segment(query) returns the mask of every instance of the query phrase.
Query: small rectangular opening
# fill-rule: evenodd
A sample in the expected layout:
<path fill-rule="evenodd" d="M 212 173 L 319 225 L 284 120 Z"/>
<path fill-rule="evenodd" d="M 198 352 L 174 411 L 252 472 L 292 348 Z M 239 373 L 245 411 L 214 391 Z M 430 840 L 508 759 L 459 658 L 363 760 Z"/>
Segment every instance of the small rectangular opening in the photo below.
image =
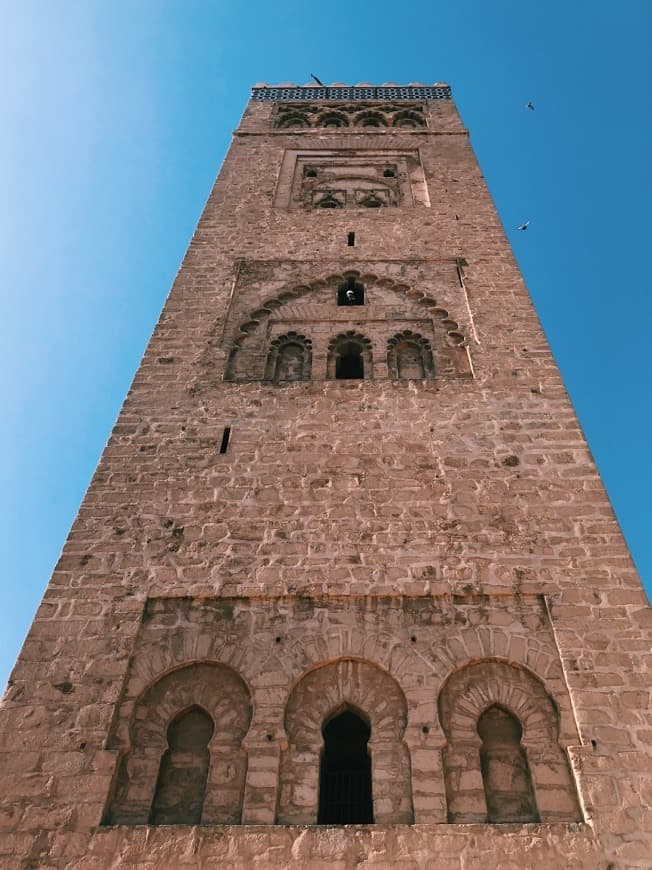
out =
<path fill-rule="evenodd" d="M 348 232 L 347 241 L 348 246 L 355 246 L 355 232 Z"/>
<path fill-rule="evenodd" d="M 227 451 L 230 437 L 231 427 L 224 427 L 223 433 L 219 451 L 220 454 L 225 454 Z"/>

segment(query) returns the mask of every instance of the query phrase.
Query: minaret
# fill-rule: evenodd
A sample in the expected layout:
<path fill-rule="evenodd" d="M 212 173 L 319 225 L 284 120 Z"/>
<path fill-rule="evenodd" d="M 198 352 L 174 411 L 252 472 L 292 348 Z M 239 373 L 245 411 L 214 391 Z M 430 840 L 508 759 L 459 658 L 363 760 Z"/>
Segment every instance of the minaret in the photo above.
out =
<path fill-rule="evenodd" d="M 13 868 L 354 868 L 650 868 L 652 782 L 649 663 L 650 609 L 446 83 L 430 85 L 256 86 L 11 677 L 0 715 L 3 775 L 0 864 Z"/>

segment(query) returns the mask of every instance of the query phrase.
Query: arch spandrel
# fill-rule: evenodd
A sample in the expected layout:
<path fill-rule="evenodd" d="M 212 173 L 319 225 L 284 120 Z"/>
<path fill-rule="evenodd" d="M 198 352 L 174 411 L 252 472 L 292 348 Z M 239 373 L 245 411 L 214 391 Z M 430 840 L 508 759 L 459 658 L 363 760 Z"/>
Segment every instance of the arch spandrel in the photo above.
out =
<path fill-rule="evenodd" d="M 121 708 L 121 715 L 109 744 L 114 747 L 134 745 L 134 734 L 150 723 L 153 729 L 166 727 L 166 717 L 197 704 L 204 707 L 214 719 L 219 708 L 229 721 L 234 712 L 223 708 L 217 687 L 223 683 L 239 697 L 249 710 L 248 729 L 251 718 L 252 701 L 251 691 L 237 670 L 225 662 L 212 660 L 182 661 L 169 648 L 161 650 L 163 654 L 151 660 L 148 667 L 144 667 L 147 661 L 144 656 L 139 662 L 141 666 L 137 672 L 133 672 Z M 157 667 L 163 668 L 158 672 L 154 672 Z M 215 734 L 213 739 L 221 739 Z"/>
<path fill-rule="evenodd" d="M 402 739 L 407 723 L 407 703 L 404 693 L 396 681 L 390 674 L 374 664 L 356 659 L 344 658 L 328 664 L 318 665 L 299 679 L 290 693 L 285 710 L 285 729 L 289 740 L 299 745 L 320 745 L 322 723 L 343 705 L 348 704 L 369 718 L 373 741 Z"/>
<path fill-rule="evenodd" d="M 443 731 L 450 741 L 463 740 L 480 743 L 476 725 L 478 718 L 489 708 L 494 705 L 502 707 L 516 715 L 523 726 L 523 742 L 550 741 L 557 743 L 560 733 L 560 715 L 557 703 L 549 693 L 541 679 L 525 668 L 504 661 L 487 660 L 468 663 L 451 674 L 444 683 L 439 694 L 439 716 Z"/>

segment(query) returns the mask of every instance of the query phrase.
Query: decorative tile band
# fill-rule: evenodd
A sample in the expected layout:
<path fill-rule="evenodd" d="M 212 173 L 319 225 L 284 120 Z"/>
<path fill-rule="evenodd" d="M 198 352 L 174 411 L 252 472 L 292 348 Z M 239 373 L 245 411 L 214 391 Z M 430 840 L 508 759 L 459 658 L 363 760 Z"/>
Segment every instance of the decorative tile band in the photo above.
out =
<path fill-rule="evenodd" d="M 372 87 L 252 87 L 252 99 L 257 101 L 336 100 L 434 100 L 451 100 L 451 88 L 447 85 L 435 86 Z"/>

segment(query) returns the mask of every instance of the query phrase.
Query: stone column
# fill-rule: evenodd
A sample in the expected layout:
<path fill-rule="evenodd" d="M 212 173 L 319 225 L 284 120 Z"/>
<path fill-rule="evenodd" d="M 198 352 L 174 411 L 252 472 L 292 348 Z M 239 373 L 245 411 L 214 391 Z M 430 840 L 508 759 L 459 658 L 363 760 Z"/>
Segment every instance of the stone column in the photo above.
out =
<path fill-rule="evenodd" d="M 480 752 L 481 742 L 480 737 L 450 744 L 442 751 L 445 776 L 448 816 L 449 821 L 457 823 L 484 823 L 487 819 L 487 808 L 480 763 Z"/>
<path fill-rule="evenodd" d="M 412 799 L 414 814 L 414 824 L 442 824 L 447 822 L 447 805 L 442 753 L 445 741 L 441 736 L 421 732 L 421 729 L 411 729 L 406 734 L 405 742 L 409 752 L 411 769 L 412 789 Z"/>
<path fill-rule="evenodd" d="M 375 741 L 371 739 L 368 744 L 372 763 L 372 793 L 375 824 L 408 824 L 412 822 L 412 803 L 410 793 L 410 779 L 409 760 L 406 747 L 399 741 Z"/>
<path fill-rule="evenodd" d="M 270 825 L 275 824 L 275 820 L 279 780 L 279 769 L 281 749 L 286 740 L 284 736 L 269 740 L 266 735 L 247 740 L 248 764 L 245 787 L 242 817 L 242 824 Z"/>

